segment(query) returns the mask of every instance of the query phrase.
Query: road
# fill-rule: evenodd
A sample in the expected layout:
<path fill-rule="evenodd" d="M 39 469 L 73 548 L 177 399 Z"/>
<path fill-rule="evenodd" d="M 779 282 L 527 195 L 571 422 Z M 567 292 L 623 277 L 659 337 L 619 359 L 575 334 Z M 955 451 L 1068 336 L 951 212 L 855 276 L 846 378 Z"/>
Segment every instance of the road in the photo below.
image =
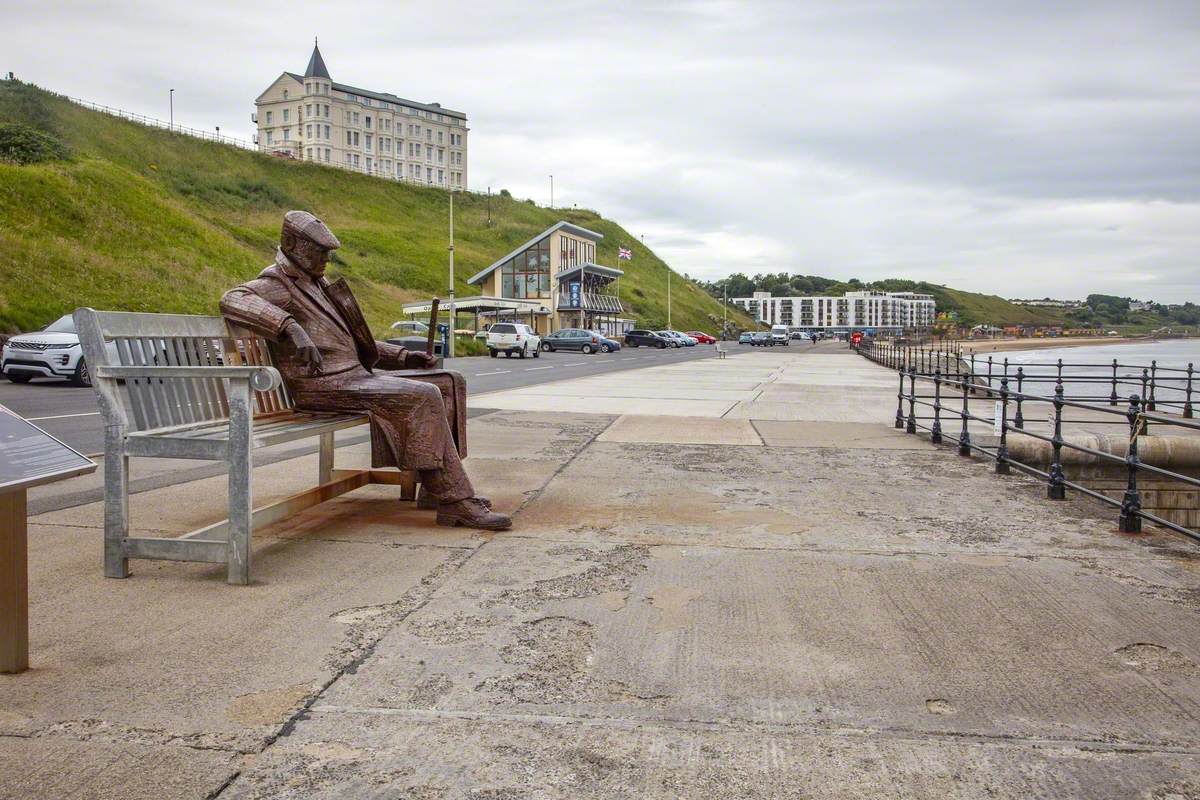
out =
<path fill-rule="evenodd" d="M 500 390 L 674 362 L 713 357 L 714 346 L 700 346 L 675 350 L 624 349 L 615 353 L 586 355 L 566 352 L 544 353 L 537 359 L 472 357 L 447 360 L 447 367 L 467 377 L 469 397 Z M 19 385 L 0 380 L 0 403 L 37 424 L 51 434 L 84 453 L 93 454 L 103 451 L 103 429 L 93 389 L 69 386 L 66 382 L 47 379 L 36 379 L 29 384 Z M 754 349 L 730 343 L 728 347 L 734 352 Z"/>

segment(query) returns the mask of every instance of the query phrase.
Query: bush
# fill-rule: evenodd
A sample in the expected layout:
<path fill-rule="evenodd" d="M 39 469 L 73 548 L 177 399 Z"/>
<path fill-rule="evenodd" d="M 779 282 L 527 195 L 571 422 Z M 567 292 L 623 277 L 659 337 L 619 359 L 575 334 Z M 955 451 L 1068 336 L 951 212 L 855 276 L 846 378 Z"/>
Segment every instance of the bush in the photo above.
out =
<path fill-rule="evenodd" d="M 511 199 L 512 197 L 511 193 L 506 189 L 501 189 L 498 196 Z"/>
<path fill-rule="evenodd" d="M 21 164 L 29 164 L 66 159 L 71 155 L 66 145 L 54 137 L 26 125 L 14 123 L 0 124 L 0 161 Z"/>

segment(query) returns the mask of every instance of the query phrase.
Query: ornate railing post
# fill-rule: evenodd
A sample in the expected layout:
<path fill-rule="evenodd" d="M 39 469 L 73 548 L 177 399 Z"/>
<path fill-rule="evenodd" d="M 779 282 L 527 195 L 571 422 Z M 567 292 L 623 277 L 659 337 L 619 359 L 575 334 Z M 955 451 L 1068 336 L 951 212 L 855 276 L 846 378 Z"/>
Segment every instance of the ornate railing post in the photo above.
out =
<path fill-rule="evenodd" d="M 903 411 L 905 374 L 902 370 L 898 372 L 899 378 L 898 401 L 896 413 L 895 426 L 896 429 L 903 429 L 905 426 L 905 419 Z"/>
<path fill-rule="evenodd" d="M 906 424 L 906 433 L 911 434 L 916 434 L 915 399 L 915 389 L 917 370 L 915 366 L 911 366 L 909 370 L 910 385 L 908 414 Z"/>
<path fill-rule="evenodd" d="M 992 398 L 993 394 L 992 390 L 993 382 L 993 360 L 992 356 L 989 356 L 987 362 L 987 383 L 988 389 L 987 396 Z"/>
<path fill-rule="evenodd" d="M 941 405 L 941 389 L 942 373 L 939 366 L 934 373 L 934 387 L 935 391 L 933 407 L 934 416 L 931 428 L 931 443 L 939 445 L 942 441 L 942 430 L 940 417 Z"/>
<path fill-rule="evenodd" d="M 968 382 L 960 379 L 960 385 L 962 389 L 962 425 L 959 440 L 959 445 L 958 452 L 960 456 L 970 456 L 972 452 L 970 435 L 968 426 L 969 422 L 969 386 Z"/>
<path fill-rule="evenodd" d="M 1018 429 L 1023 429 L 1024 424 L 1023 409 L 1023 368 L 1018 366 L 1016 375 L 1017 387 L 1016 406 L 1014 420 L 1014 426 Z"/>
<path fill-rule="evenodd" d="M 1127 487 L 1123 497 L 1119 519 L 1119 530 L 1124 533 L 1140 533 L 1142 529 L 1140 512 L 1141 504 L 1137 481 L 1139 459 L 1138 452 L 1138 438 L 1141 432 L 1140 398 L 1136 394 L 1130 396 L 1130 404 L 1126 414 L 1130 428 L 1130 435 L 1126 458 L 1127 476 Z"/>
<path fill-rule="evenodd" d="M 1049 469 L 1049 482 L 1047 488 L 1047 498 L 1054 500 L 1064 500 L 1066 496 L 1065 476 L 1062 469 L 1061 456 L 1063 440 L 1062 435 L 1063 385 L 1060 377 L 1056 383 L 1053 403 L 1054 415 L 1054 422 L 1052 440 L 1052 462 Z"/>
<path fill-rule="evenodd" d="M 1007 431 L 1008 427 L 1007 416 L 1008 388 L 1006 380 L 1001 382 L 1000 393 L 1000 438 L 996 456 L 995 473 L 1000 474 L 1009 474 L 1010 470 L 1008 461 L 1007 438 Z"/>
<path fill-rule="evenodd" d="M 1057 361 L 1057 370 L 1056 381 L 1061 384 L 1062 377 L 1063 361 L 1060 357 Z"/>
<path fill-rule="evenodd" d="M 1118 361 L 1114 358 L 1112 365 L 1111 391 L 1109 397 L 1110 405 L 1116 406 L 1118 402 L 1118 379 L 1117 375 L 1118 371 Z"/>
<path fill-rule="evenodd" d="M 974 386 L 974 378 L 976 374 L 975 353 L 972 351 L 970 355 L 970 371 L 971 375 L 972 391 L 975 391 Z"/>
<path fill-rule="evenodd" d="M 1155 397 L 1156 393 L 1156 378 L 1157 364 L 1156 360 L 1152 360 L 1150 370 L 1149 396 L 1147 396 L 1146 409 L 1149 411 L 1156 411 Z"/>
<path fill-rule="evenodd" d="M 1147 368 L 1143 368 L 1141 380 L 1141 392 L 1139 399 L 1143 414 L 1140 431 L 1144 433 L 1148 431 L 1149 427 L 1149 421 L 1144 417 L 1144 413 L 1150 410 L 1146 402 L 1149 379 L 1149 373 Z"/>
<path fill-rule="evenodd" d="M 1193 418 L 1192 392 L 1193 374 L 1193 363 L 1189 362 L 1186 373 L 1185 401 L 1183 407 L 1182 416 L 1185 418 Z"/>

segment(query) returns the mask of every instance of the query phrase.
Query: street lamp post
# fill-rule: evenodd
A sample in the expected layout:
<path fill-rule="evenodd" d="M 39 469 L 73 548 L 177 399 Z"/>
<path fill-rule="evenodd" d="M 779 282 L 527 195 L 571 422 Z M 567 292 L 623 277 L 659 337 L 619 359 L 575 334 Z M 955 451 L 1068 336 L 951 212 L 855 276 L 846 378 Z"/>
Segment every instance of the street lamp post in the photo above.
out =
<path fill-rule="evenodd" d="M 445 357 L 454 358 L 456 308 L 455 301 L 454 216 L 453 197 L 455 193 L 451 185 L 449 201 L 449 291 L 449 332 Z"/>
<path fill-rule="evenodd" d="M 172 87 L 169 91 L 169 121 L 170 129 L 174 130 L 173 129 L 173 95 L 175 90 Z"/>
<path fill-rule="evenodd" d="M 550 209 L 554 208 L 554 185 L 553 174 L 549 175 L 550 185 Z"/>

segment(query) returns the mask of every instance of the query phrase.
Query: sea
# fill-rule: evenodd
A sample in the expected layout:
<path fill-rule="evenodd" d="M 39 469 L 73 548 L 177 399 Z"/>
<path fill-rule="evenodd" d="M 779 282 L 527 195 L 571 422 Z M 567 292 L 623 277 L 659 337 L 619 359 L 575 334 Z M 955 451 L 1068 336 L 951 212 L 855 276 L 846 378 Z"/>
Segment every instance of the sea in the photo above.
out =
<path fill-rule="evenodd" d="M 995 374 L 1001 373 L 1003 360 L 1008 359 L 1010 386 L 1015 389 L 1013 375 L 1019 365 L 1027 378 L 1024 391 L 1030 394 L 1053 394 L 1058 360 L 1063 362 L 1064 391 L 1069 398 L 1081 400 L 1110 397 L 1113 391 L 1113 360 L 1118 361 L 1116 394 L 1125 402 L 1134 393 L 1142 397 L 1150 394 L 1149 382 L 1143 387 L 1143 371 L 1155 364 L 1153 393 L 1157 410 L 1179 413 L 1187 397 L 1187 368 L 1193 364 L 1198 371 L 1193 374 L 1191 401 L 1200 412 L 1200 339 L 1170 339 L 1122 344 L 1053 348 L 976 354 L 976 368 L 992 355 Z"/>

